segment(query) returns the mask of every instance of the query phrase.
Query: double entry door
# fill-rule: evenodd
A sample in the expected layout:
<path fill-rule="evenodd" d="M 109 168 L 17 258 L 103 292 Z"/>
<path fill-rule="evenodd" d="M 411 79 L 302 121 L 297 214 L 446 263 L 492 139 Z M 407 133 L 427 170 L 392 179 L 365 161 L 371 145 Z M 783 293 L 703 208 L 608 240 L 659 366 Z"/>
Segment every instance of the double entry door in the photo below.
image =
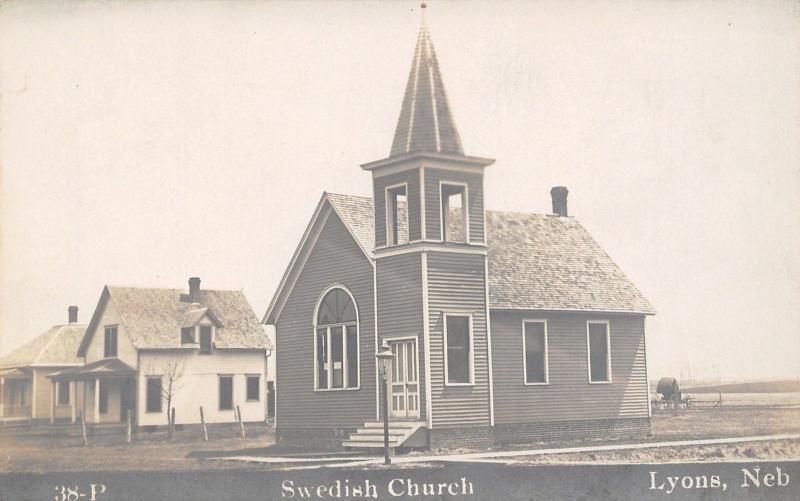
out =
<path fill-rule="evenodd" d="M 391 418 L 412 419 L 418 419 L 420 415 L 420 392 L 418 372 L 418 354 L 416 338 L 402 338 L 388 341 L 393 355 L 391 380 L 391 405 L 390 414 Z"/>

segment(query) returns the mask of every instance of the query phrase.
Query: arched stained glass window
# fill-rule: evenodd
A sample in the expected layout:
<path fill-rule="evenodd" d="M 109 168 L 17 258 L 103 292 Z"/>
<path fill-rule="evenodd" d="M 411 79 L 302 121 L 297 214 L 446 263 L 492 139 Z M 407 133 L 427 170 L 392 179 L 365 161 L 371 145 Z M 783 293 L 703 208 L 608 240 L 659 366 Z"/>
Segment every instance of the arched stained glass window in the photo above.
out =
<path fill-rule="evenodd" d="M 317 306 L 315 322 L 315 389 L 322 390 L 354 388 L 359 387 L 359 347 L 357 307 L 351 294 L 339 285 L 324 294 Z"/>
<path fill-rule="evenodd" d="M 317 326 L 355 322 L 357 319 L 355 306 L 349 293 L 340 288 L 335 288 L 328 292 L 323 299 L 318 310 Z"/>

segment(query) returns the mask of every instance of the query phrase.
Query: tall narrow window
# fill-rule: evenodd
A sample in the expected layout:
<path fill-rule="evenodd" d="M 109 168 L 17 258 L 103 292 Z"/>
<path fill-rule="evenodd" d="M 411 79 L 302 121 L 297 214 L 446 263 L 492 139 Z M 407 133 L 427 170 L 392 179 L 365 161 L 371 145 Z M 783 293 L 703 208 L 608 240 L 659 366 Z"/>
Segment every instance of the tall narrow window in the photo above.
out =
<path fill-rule="evenodd" d="M 227 375 L 221 375 L 219 378 L 219 410 L 233 410 L 233 376 Z"/>
<path fill-rule="evenodd" d="M 468 234 L 467 198 L 465 185 L 447 184 L 442 183 L 441 186 L 441 222 L 442 240 L 448 242 L 466 243 L 469 241 Z"/>
<path fill-rule="evenodd" d="M 395 245 L 409 243 L 408 209 L 406 185 L 386 189 L 387 233 L 387 245 Z"/>
<path fill-rule="evenodd" d="M 319 303 L 317 311 L 314 348 L 315 352 L 315 388 L 325 390 L 355 388 L 359 387 L 359 355 L 357 309 L 351 295 L 342 287 L 335 287 L 326 293 Z"/>
<path fill-rule="evenodd" d="M 472 382 L 472 350 L 470 316 L 450 315 L 445 315 L 445 335 L 447 384 L 467 384 Z"/>
<path fill-rule="evenodd" d="M 260 375 L 248 375 L 246 378 L 246 401 L 260 401 Z"/>
<path fill-rule="evenodd" d="M 70 405 L 70 381 L 59 381 L 57 385 L 57 405 Z"/>
<path fill-rule="evenodd" d="M 212 349 L 212 337 L 213 329 L 211 325 L 201 325 L 199 329 L 200 329 L 200 353 L 211 353 Z"/>
<path fill-rule="evenodd" d="M 117 357 L 118 353 L 118 347 L 117 343 L 118 339 L 118 331 L 117 326 L 106 326 L 104 334 L 104 357 L 108 358 L 111 357 Z"/>
<path fill-rule="evenodd" d="M 161 412 L 162 408 L 162 381 L 160 376 L 154 377 L 146 377 L 146 412 L 150 413 L 157 412 Z"/>
<path fill-rule="evenodd" d="M 525 384 L 544 384 L 548 382 L 547 338 L 546 325 L 545 321 L 525 321 L 523 324 L 524 336 L 524 356 Z"/>
<path fill-rule="evenodd" d="M 611 382 L 610 351 L 610 341 L 609 336 L 608 323 L 604 322 L 589 322 L 587 328 L 589 360 L 589 375 L 591 383 L 606 382 Z"/>

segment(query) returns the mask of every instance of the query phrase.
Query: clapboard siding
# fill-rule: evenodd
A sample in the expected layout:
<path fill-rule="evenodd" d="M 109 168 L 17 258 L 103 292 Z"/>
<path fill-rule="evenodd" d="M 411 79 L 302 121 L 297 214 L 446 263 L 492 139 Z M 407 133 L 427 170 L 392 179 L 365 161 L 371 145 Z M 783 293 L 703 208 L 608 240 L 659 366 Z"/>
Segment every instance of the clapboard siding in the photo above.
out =
<path fill-rule="evenodd" d="M 585 419 L 605 419 L 648 416 L 648 404 L 644 340 L 644 318 L 640 316 L 610 315 L 589 313 L 553 313 L 530 311 L 492 311 L 491 315 L 495 420 L 496 424 Z M 522 319 L 547 319 L 549 370 L 549 385 L 523 385 Z M 610 332 L 612 384 L 588 384 L 587 327 L 587 320 L 609 320 Z"/>
<path fill-rule="evenodd" d="M 410 253 L 378 259 L 376 267 L 378 290 L 378 330 L 380 342 L 385 338 L 412 336 L 416 336 L 419 356 L 418 366 L 420 387 L 420 419 L 426 419 L 425 380 L 425 364 L 422 306 L 422 286 L 421 253 Z"/>
<path fill-rule="evenodd" d="M 428 299 L 429 304 L 432 411 L 432 428 L 447 428 L 461 426 L 489 426 L 488 350 L 486 320 L 484 256 L 478 255 L 430 252 L 427 259 Z M 474 386 L 446 386 L 444 367 L 444 313 L 471 313 L 473 322 Z"/>
<path fill-rule="evenodd" d="M 376 247 L 386 246 L 386 212 L 385 187 L 407 182 L 408 223 L 409 227 L 409 240 L 412 241 L 421 239 L 421 209 L 420 186 L 420 174 L 416 168 L 398 173 L 374 178 L 374 183 L 375 237 Z"/>
<path fill-rule="evenodd" d="M 348 428 L 357 426 L 375 417 L 375 367 L 373 285 L 373 267 L 336 214 L 331 212 L 276 324 L 277 388 L 277 427 L 282 428 Z M 313 316 L 316 303 L 323 291 L 333 284 L 340 284 L 348 288 L 355 298 L 359 319 L 360 365 L 360 388 L 356 390 L 314 391 L 314 349 Z"/>
<path fill-rule="evenodd" d="M 426 219 L 426 238 L 432 240 L 441 240 L 441 221 L 440 182 L 455 182 L 468 184 L 470 243 L 484 243 L 484 215 L 483 192 L 483 174 L 459 172 L 430 168 L 424 168 Z"/>

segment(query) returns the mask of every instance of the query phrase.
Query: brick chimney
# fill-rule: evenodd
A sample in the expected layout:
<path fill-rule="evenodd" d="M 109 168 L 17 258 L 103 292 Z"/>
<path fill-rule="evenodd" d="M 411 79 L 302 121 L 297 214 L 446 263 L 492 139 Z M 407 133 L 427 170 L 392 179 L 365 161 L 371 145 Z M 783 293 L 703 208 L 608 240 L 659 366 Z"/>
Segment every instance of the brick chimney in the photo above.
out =
<path fill-rule="evenodd" d="M 568 217 L 568 212 L 567 205 L 568 189 L 563 186 L 557 186 L 552 188 L 550 192 L 552 199 L 553 213 L 561 217 Z"/>
<path fill-rule="evenodd" d="M 68 309 L 68 320 L 69 324 L 72 324 L 77 323 L 78 319 L 78 307 L 76 306 L 69 306 Z"/>
<path fill-rule="evenodd" d="M 199 277 L 191 277 L 188 282 L 189 284 L 189 298 L 191 302 L 199 302 L 199 297 L 200 287 L 201 281 Z"/>

